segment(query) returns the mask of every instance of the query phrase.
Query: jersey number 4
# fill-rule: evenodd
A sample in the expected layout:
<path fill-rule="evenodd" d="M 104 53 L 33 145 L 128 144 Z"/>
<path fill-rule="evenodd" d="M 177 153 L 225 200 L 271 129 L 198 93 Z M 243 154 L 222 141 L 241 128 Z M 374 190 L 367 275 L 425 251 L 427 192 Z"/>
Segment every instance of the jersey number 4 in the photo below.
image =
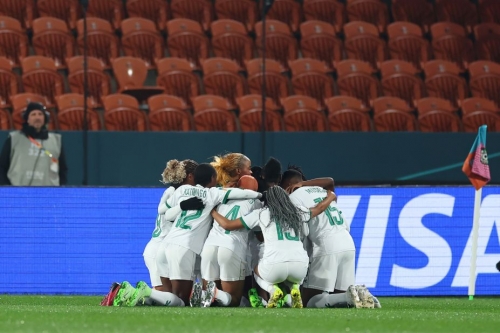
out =
<path fill-rule="evenodd" d="M 178 219 L 176 224 L 175 227 L 189 230 L 192 228 L 187 223 L 198 218 L 202 215 L 202 210 L 197 210 L 195 211 L 183 211 Z M 193 212 L 193 213 L 188 215 L 188 212 Z"/>
<path fill-rule="evenodd" d="M 239 205 L 235 205 L 226 215 L 225 218 L 227 218 L 229 220 L 236 220 L 238 217 L 239 212 L 240 208 L 240 206 Z M 226 229 L 225 234 L 230 234 L 230 231 Z"/>
<path fill-rule="evenodd" d="M 335 207 L 329 206 L 324 212 L 328 218 L 330 225 L 341 225 L 344 223 L 343 218 L 340 211 Z M 313 201 L 316 203 L 319 203 L 325 199 L 323 198 L 317 198 Z"/>

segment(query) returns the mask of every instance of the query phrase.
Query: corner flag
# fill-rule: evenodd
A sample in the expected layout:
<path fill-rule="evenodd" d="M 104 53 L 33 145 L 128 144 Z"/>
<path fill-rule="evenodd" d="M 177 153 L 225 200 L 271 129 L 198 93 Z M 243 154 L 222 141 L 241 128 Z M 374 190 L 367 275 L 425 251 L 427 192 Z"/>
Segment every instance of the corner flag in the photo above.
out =
<path fill-rule="evenodd" d="M 478 190 L 488 183 L 491 179 L 490 174 L 488 163 L 488 158 L 486 148 L 486 132 L 487 126 L 483 125 L 478 128 L 478 134 L 470 151 L 463 165 L 462 170 L 469 179 L 473 186 Z"/>

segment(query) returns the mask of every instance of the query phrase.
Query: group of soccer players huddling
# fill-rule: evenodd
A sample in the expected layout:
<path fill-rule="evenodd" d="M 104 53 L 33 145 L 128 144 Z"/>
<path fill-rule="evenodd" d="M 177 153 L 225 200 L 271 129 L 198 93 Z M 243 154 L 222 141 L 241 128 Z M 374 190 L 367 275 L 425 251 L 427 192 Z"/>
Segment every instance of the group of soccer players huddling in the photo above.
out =
<path fill-rule="evenodd" d="M 279 161 L 271 157 L 264 167 L 251 167 L 251 161 L 243 154 L 231 153 L 215 157 L 213 162 L 199 164 L 192 160 L 169 160 L 162 175 L 162 182 L 169 185 L 160 200 L 155 228 L 143 254 L 150 276 L 152 288 L 142 280 L 134 287 L 129 282 L 115 283 L 101 304 L 119 306 L 151 305 L 205 307 L 215 306 L 232 307 L 273 307 L 312 308 L 336 307 L 381 308 L 380 303 L 364 285 L 355 285 L 355 245 L 338 207 L 333 178 L 306 179 L 300 168 L 291 166 L 283 172 Z"/>

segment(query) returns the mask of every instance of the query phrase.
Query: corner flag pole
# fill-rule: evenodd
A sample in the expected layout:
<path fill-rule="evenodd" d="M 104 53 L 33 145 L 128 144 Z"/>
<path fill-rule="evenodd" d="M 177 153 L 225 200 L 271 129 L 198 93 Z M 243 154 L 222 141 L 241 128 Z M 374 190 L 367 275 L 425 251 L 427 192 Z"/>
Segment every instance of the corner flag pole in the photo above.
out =
<path fill-rule="evenodd" d="M 469 285 L 468 290 L 469 300 L 473 300 L 475 294 L 476 276 L 477 254 L 478 238 L 480 211 L 482 195 L 482 188 L 475 191 L 475 199 L 474 204 L 473 223 L 472 242 L 471 253 L 471 259 L 469 279 Z"/>
<path fill-rule="evenodd" d="M 463 165 L 462 170 L 469 179 L 475 189 L 475 195 L 473 217 L 472 242 L 471 247 L 471 256 L 469 282 L 468 290 L 469 300 L 473 300 L 475 293 L 477 256 L 478 236 L 480 220 L 480 213 L 482 194 L 482 187 L 486 185 L 491 179 L 486 148 L 486 140 L 487 126 L 483 125 L 478 128 L 478 133 L 470 151 Z"/>

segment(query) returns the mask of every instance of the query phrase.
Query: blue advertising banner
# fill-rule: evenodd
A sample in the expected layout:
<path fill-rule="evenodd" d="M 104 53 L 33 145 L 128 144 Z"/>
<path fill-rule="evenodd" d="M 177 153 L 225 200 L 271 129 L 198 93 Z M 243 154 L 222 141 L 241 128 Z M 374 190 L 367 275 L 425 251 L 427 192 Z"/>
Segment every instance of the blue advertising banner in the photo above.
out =
<path fill-rule="evenodd" d="M 134 283 L 140 280 L 149 281 L 149 275 L 141 255 L 155 226 L 157 204 L 164 190 L 157 188 L 24 188 L 0 187 L 0 293 L 19 294 L 105 294 L 111 282 L 127 280 Z M 338 200 L 345 221 L 350 224 L 356 247 L 356 281 L 367 285 L 375 296 L 467 295 L 470 260 L 474 189 L 469 187 L 381 187 L 337 188 Z M 500 274 L 495 267 L 500 258 L 500 186 L 483 187 L 477 259 L 477 295 L 500 295 Z"/>

